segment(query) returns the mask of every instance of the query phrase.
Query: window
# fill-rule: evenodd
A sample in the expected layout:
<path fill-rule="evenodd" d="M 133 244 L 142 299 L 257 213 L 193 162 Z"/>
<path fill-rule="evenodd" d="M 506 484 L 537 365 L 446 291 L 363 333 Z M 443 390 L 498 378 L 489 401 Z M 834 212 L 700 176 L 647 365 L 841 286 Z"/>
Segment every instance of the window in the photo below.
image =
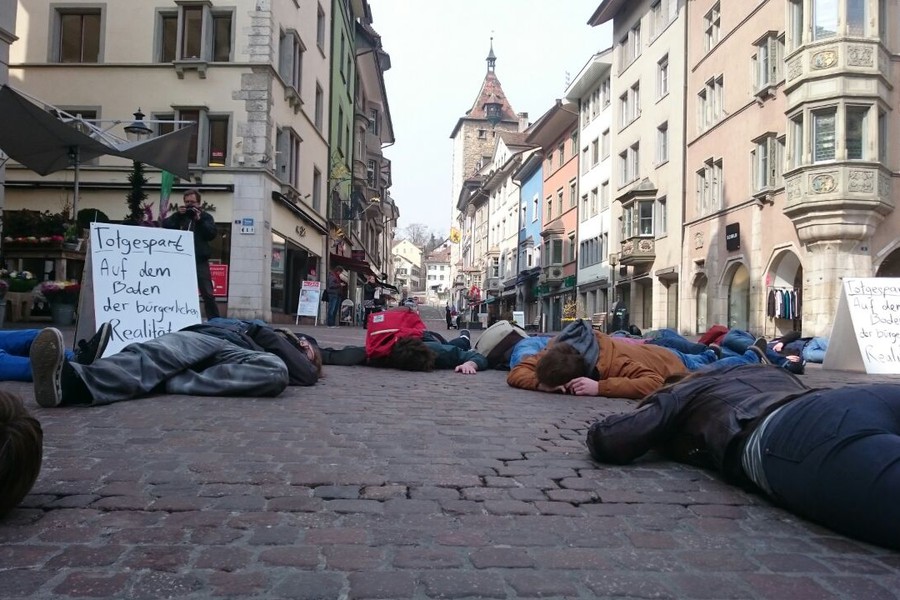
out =
<path fill-rule="evenodd" d="M 754 171 L 753 176 L 753 193 L 782 186 L 782 167 L 784 152 L 784 137 L 778 138 L 774 133 L 770 133 L 756 140 L 756 144 L 751 154 Z"/>
<path fill-rule="evenodd" d="M 305 49 L 296 31 L 292 30 L 288 30 L 281 33 L 280 40 L 279 67 L 279 74 L 282 79 L 288 86 L 292 87 L 299 93 L 301 89 L 302 59 Z"/>
<path fill-rule="evenodd" d="M 576 181 L 572 180 L 569 184 L 569 208 L 575 208 L 577 205 L 577 188 Z"/>
<path fill-rule="evenodd" d="M 563 239 L 552 239 L 548 241 L 550 248 L 549 256 L 551 265 L 561 265 L 563 261 Z"/>
<path fill-rule="evenodd" d="M 631 181 L 635 180 L 639 178 L 639 143 L 634 143 L 629 149 L 629 166 Z"/>
<path fill-rule="evenodd" d="M 704 165 L 697 173 L 697 209 L 698 215 L 707 215 L 720 209 L 722 201 L 722 161 L 710 159 Z"/>
<path fill-rule="evenodd" d="M 668 125 L 667 122 L 660 125 L 657 129 L 657 153 L 656 160 L 657 164 L 662 164 L 668 161 L 669 157 L 668 152 L 669 141 L 668 130 Z"/>
<path fill-rule="evenodd" d="M 591 145 L 591 165 L 596 166 L 599 162 L 600 157 L 599 144 L 599 139 L 594 139 Z"/>
<path fill-rule="evenodd" d="M 549 223 L 552 219 L 552 196 L 548 196 L 546 199 L 547 209 L 547 223 Z"/>
<path fill-rule="evenodd" d="M 860 160 L 864 158 L 863 151 L 867 144 L 867 116 L 869 111 L 869 107 L 861 106 L 848 106 L 845 113 L 846 129 L 845 137 L 846 141 L 846 156 L 848 160 Z"/>
<path fill-rule="evenodd" d="M 276 176 L 283 181 L 288 183 L 295 188 L 299 188 L 300 160 L 300 155 L 301 139 L 291 128 L 285 127 L 278 130 L 276 137 L 276 146 L 278 151 Z"/>
<path fill-rule="evenodd" d="M 182 4 L 177 12 L 159 12 L 159 62 L 168 62 L 184 60 L 226 62 L 231 60 L 233 16 L 232 11 L 215 9 L 206 4 Z"/>
<path fill-rule="evenodd" d="M 532 222 L 536 222 L 540 216 L 539 197 L 535 195 L 532 202 Z"/>
<path fill-rule="evenodd" d="M 650 23 L 650 35 L 652 39 L 660 35 L 666 28 L 677 16 L 677 0 L 660 0 L 651 6 Z"/>
<path fill-rule="evenodd" d="M 608 128 L 601 135 L 601 155 L 604 160 L 608 158 L 610 154 L 610 132 Z"/>
<path fill-rule="evenodd" d="M 657 212 L 655 221 L 656 227 L 656 233 L 657 237 L 661 237 L 667 235 L 667 200 L 666 196 L 659 197 L 656 204 Z"/>
<path fill-rule="evenodd" d="M 720 38 L 720 5 L 718 1 L 704 17 L 704 50 L 708 52 L 717 44 Z"/>
<path fill-rule="evenodd" d="M 621 70 L 631 64 L 641 53 L 641 39 L 640 22 L 638 22 L 632 28 L 619 42 L 619 58 L 620 56 L 619 66 Z"/>
<path fill-rule="evenodd" d="M 600 211 L 609 209 L 609 180 L 602 182 L 600 189 Z"/>
<path fill-rule="evenodd" d="M 381 120 L 380 113 L 379 109 L 375 108 L 370 108 L 370 119 L 368 127 L 368 132 L 373 135 L 380 136 L 381 128 Z"/>
<path fill-rule="evenodd" d="M 791 155 L 790 164 L 792 168 L 799 166 L 803 163 L 804 158 L 803 151 L 804 136 L 803 131 L 803 114 L 790 118 L 791 148 Z"/>
<path fill-rule="evenodd" d="M 320 3 L 317 8 L 317 46 L 324 54 L 326 45 L 326 20 L 325 13 Z"/>
<path fill-rule="evenodd" d="M 478 139 L 486 139 L 487 135 L 485 134 L 487 133 L 485 129 L 478 129 L 477 133 L 478 137 Z"/>
<path fill-rule="evenodd" d="M 598 198 L 599 197 L 598 188 L 593 188 L 590 193 L 590 216 L 592 217 L 597 215 L 599 211 L 599 207 Z"/>
<path fill-rule="evenodd" d="M 160 136 L 175 130 L 175 121 L 187 121 L 195 123 L 189 145 L 188 156 L 188 164 L 197 165 L 223 166 L 228 164 L 229 155 L 230 119 L 228 115 L 210 113 L 204 110 L 196 109 L 181 109 L 175 113 L 155 114 L 154 120 L 163 121 L 157 124 L 157 132 Z"/>
<path fill-rule="evenodd" d="M 601 89 L 602 105 L 604 109 L 609 106 L 611 102 L 611 78 L 606 78 L 601 84 Z"/>
<path fill-rule="evenodd" d="M 784 52 L 784 36 L 778 36 L 776 32 L 770 32 L 756 43 L 757 51 L 753 58 L 755 81 L 755 90 L 760 91 L 776 85 L 782 78 L 782 67 Z"/>
<path fill-rule="evenodd" d="M 97 63 L 100 59 L 101 31 L 101 12 L 97 9 L 79 9 L 69 10 L 57 9 L 58 31 L 55 61 L 62 63 Z"/>
<path fill-rule="evenodd" d="M 577 157 L 578 149 L 577 147 L 578 143 L 578 134 L 577 130 L 572 132 L 571 137 L 571 157 Z"/>
<path fill-rule="evenodd" d="M 582 151 L 582 168 L 581 170 L 582 174 L 587 173 L 590 168 L 589 152 L 589 148 L 585 147 Z"/>
<path fill-rule="evenodd" d="M 369 188 L 376 188 L 376 182 L 377 164 L 374 159 L 369 159 L 367 163 L 367 184 Z"/>
<path fill-rule="evenodd" d="M 627 239 L 633 237 L 648 237 L 653 235 L 653 222 L 654 200 L 642 200 L 623 207 L 623 239 Z"/>
<path fill-rule="evenodd" d="M 552 151 L 548 153 L 547 158 L 547 167 L 548 171 L 551 171 L 553 166 L 553 153 Z"/>
<path fill-rule="evenodd" d="M 574 262 L 576 258 L 576 252 L 575 233 L 568 235 L 567 251 L 566 262 Z"/>
<path fill-rule="evenodd" d="M 347 54 L 347 47 L 345 35 L 343 31 L 341 31 L 340 42 L 340 47 L 339 56 L 340 60 L 339 64 L 340 74 L 346 83 L 348 74 L 345 69 L 345 58 Z"/>
<path fill-rule="evenodd" d="M 338 151 L 344 156 L 344 141 L 343 137 L 344 129 L 344 117 L 343 108 L 339 106 L 338 114 L 338 118 L 337 131 L 338 135 L 337 146 Z"/>
<path fill-rule="evenodd" d="M 668 86 L 668 54 L 658 63 L 657 74 L 657 97 L 661 98 L 668 94 L 669 91 Z"/>
<path fill-rule="evenodd" d="M 619 100 L 620 128 L 626 127 L 630 122 L 630 115 L 631 111 L 629 105 L 628 98 L 628 94 L 626 93 L 620 96 Z"/>
<path fill-rule="evenodd" d="M 565 148 L 564 143 L 560 143 L 557 148 L 558 160 L 558 167 L 562 167 L 565 161 L 564 155 L 565 153 Z"/>
<path fill-rule="evenodd" d="M 580 221 L 586 221 L 589 215 L 588 195 L 584 194 L 581 198 L 580 215 Z"/>
<path fill-rule="evenodd" d="M 839 0 L 813 0 L 812 4 L 813 36 L 814 40 L 826 39 L 835 36 L 837 32 Z"/>
<path fill-rule="evenodd" d="M 618 154 L 619 180 L 619 187 L 623 186 L 631 181 L 630 175 L 628 171 L 628 153 L 627 150 Z"/>
<path fill-rule="evenodd" d="M 312 202 L 312 208 L 317 211 L 321 210 L 322 186 L 322 176 L 321 172 L 318 168 L 314 168 L 313 177 Z"/>
<path fill-rule="evenodd" d="M 630 102 L 632 111 L 631 116 L 632 121 L 636 119 L 640 116 L 640 86 L 639 82 L 634 84 L 631 88 L 631 98 Z"/>
<path fill-rule="evenodd" d="M 644 236 L 653 236 L 653 213 L 654 205 L 653 201 L 641 201 L 637 203 L 638 207 L 638 217 L 637 222 L 639 235 Z"/>
<path fill-rule="evenodd" d="M 315 99 L 315 114 L 314 116 L 316 129 L 323 130 L 324 94 L 322 87 L 317 82 L 316 86 Z"/>
<path fill-rule="evenodd" d="M 562 188 L 557 190 L 556 198 L 557 202 L 556 201 L 557 207 L 557 216 L 561 216 L 564 206 L 563 197 L 564 193 Z"/>
<path fill-rule="evenodd" d="M 699 131 L 703 131 L 720 120 L 723 114 L 724 82 L 724 77 L 721 75 L 707 81 L 706 86 L 698 94 L 698 117 Z"/>
<path fill-rule="evenodd" d="M 835 131 L 836 109 L 832 108 L 815 111 L 811 112 L 812 124 L 812 138 L 813 162 L 819 162 L 833 160 L 835 159 Z"/>
<path fill-rule="evenodd" d="M 803 44 L 804 20 L 804 0 L 791 0 L 789 7 L 789 16 L 790 46 L 792 50 L 797 48 Z"/>
<path fill-rule="evenodd" d="M 878 161 L 886 164 L 888 156 L 887 147 L 888 149 L 887 140 L 887 130 L 886 113 L 883 111 L 879 111 L 877 123 L 878 147 Z"/>

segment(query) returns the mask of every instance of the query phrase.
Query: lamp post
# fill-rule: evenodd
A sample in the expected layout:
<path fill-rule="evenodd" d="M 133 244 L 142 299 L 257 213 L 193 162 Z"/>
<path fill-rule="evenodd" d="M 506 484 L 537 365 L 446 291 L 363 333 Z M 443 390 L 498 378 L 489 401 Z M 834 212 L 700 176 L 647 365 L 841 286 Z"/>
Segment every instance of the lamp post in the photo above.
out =
<path fill-rule="evenodd" d="M 144 120 L 145 115 L 141 110 L 139 106 L 137 111 L 133 113 L 134 121 L 128 125 L 124 127 L 128 141 L 137 142 L 149 137 L 153 133 L 152 129 L 148 126 Z"/>
<path fill-rule="evenodd" d="M 614 312 L 618 295 L 615 282 L 616 276 L 616 267 L 618 263 L 618 253 L 610 253 L 608 260 L 610 267 L 610 277 L 612 297 L 612 304 L 608 304 L 606 330 L 608 334 L 612 321 L 614 318 Z"/>

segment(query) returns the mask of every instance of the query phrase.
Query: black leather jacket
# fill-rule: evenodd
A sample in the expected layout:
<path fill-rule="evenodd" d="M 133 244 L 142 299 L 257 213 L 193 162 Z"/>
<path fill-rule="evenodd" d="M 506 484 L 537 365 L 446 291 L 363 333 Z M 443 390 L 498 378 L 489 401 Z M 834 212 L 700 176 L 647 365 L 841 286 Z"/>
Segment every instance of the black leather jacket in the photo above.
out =
<path fill-rule="evenodd" d="M 590 426 L 587 436 L 587 444 L 593 458 L 601 462 L 625 464 L 641 456 L 653 448 L 658 448 L 667 456 L 677 461 L 719 471 L 729 480 L 746 485 L 748 481 L 741 467 L 740 454 L 745 440 L 762 418 L 778 407 L 811 391 L 792 374 L 781 368 L 758 365 L 742 365 L 714 372 L 692 375 L 680 383 L 659 390 L 646 397 L 639 408 L 632 412 L 607 417 Z"/>

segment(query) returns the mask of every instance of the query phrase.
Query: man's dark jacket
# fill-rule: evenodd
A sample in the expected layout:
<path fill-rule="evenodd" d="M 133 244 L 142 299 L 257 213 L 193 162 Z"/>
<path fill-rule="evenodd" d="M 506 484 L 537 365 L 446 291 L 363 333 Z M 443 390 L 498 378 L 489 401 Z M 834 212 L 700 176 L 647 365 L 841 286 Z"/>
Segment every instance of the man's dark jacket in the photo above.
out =
<path fill-rule="evenodd" d="M 198 220 L 194 221 L 188 212 L 181 214 L 176 212 L 163 220 L 163 228 L 181 230 L 193 232 L 194 242 L 195 260 L 199 262 L 208 260 L 211 255 L 211 250 L 209 242 L 215 238 L 217 234 L 215 222 L 213 218 L 209 213 L 204 211 Z"/>
<path fill-rule="evenodd" d="M 656 448 L 676 461 L 716 470 L 733 482 L 747 485 L 748 481 L 741 467 L 741 451 L 745 440 L 762 418 L 778 407 L 811 391 L 786 369 L 759 365 L 741 365 L 732 368 L 690 376 L 682 382 L 656 391 L 645 398 L 638 409 L 633 412 L 609 416 L 593 424 L 588 431 L 587 444 L 593 458 L 601 462 L 625 464 Z"/>

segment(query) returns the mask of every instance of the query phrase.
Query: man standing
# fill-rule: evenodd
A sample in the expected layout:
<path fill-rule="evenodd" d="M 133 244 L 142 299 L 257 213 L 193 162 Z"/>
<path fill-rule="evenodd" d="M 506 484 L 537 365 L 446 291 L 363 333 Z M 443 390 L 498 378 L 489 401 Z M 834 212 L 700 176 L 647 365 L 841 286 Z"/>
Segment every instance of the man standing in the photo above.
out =
<path fill-rule="evenodd" d="M 344 298 L 344 291 L 346 284 L 341 277 L 345 270 L 341 267 L 336 265 L 328 274 L 326 285 L 326 291 L 328 300 L 327 305 L 327 326 L 334 327 L 337 325 L 341 304 Z"/>
<path fill-rule="evenodd" d="M 163 228 L 193 231 L 195 257 L 197 274 L 197 282 L 204 305 L 207 319 L 215 318 L 220 316 L 213 291 L 209 265 L 211 251 L 209 242 L 215 238 L 217 234 L 216 226 L 214 220 L 210 214 L 203 211 L 201 207 L 201 193 L 195 189 L 189 189 L 184 192 L 182 205 L 178 207 L 177 211 L 163 221 Z"/>
<path fill-rule="evenodd" d="M 452 313 L 449 302 L 447 302 L 445 308 L 445 314 L 447 330 L 450 330 L 452 327 Z"/>

